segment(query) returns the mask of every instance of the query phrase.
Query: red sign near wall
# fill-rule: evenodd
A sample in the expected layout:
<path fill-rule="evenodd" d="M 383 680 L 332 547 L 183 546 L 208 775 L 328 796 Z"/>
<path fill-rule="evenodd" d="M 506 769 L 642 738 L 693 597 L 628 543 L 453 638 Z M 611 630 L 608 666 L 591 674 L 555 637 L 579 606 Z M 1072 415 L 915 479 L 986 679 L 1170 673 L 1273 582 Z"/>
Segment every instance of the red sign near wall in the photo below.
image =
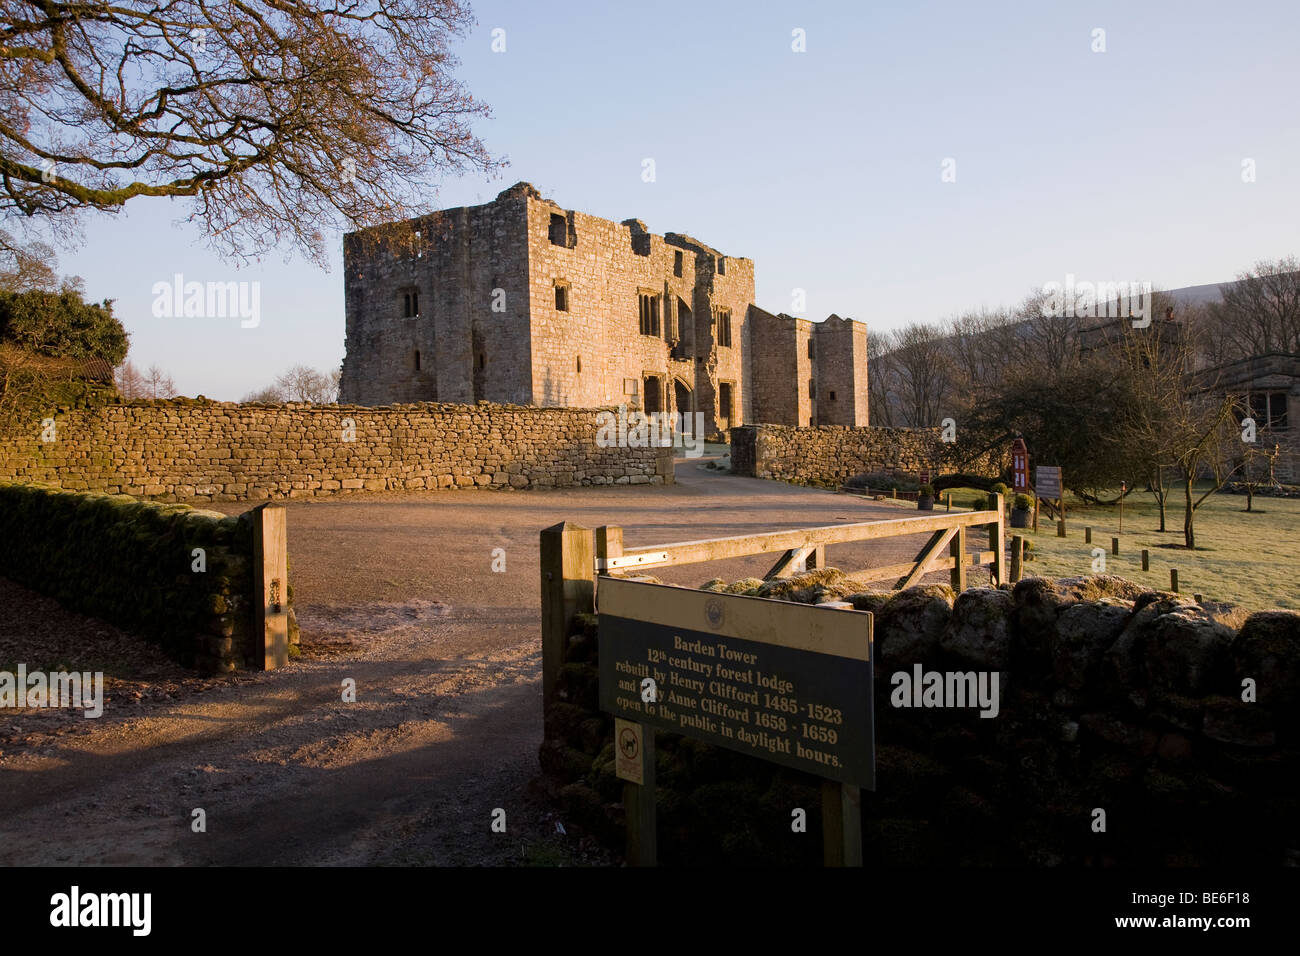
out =
<path fill-rule="evenodd" d="M 1012 444 L 1013 472 L 1013 490 L 1018 493 L 1028 492 L 1029 487 L 1029 468 L 1027 447 L 1023 439 L 1017 437 Z"/>

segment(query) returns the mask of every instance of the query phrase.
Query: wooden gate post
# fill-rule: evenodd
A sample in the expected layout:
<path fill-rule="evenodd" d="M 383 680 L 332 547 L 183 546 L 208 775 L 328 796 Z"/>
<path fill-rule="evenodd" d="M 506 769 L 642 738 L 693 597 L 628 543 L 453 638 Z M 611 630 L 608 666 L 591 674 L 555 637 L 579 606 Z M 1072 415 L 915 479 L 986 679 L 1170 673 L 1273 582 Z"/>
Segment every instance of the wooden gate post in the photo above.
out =
<path fill-rule="evenodd" d="M 823 858 L 825 867 L 863 867 L 861 817 L 861 791 L 859 787 L 823 779 L 822 787 L 823 843 Z"/>
<path fill-rule="evenodd" d="M 950 578 L 952 589 L 958 594 L 965 590 L 966 584 L 966 526 L 958 526 L 950 542 L 950 553 L 954 560 Z"/>
<path fill-rule="evenodd" d="M 1006 542 L 1004 523 L 1004 503 L 1002 494 L 995 495 L 997 504 L 998 520 L 987 525 L 990 548 L 993 553 L 993 585 L 1007 583 L 1005 550 Z"/>
<path fill-rule="evenodd" d="M 594 535 L 589 529 L 567 521 L 540 531 L 543 689 L 544 716 L 553 696 L 559 672 L 564 663 L 569 636 L 575 615 L 594 611 Z"/>
<path fill-rule="evenodd" d="M 595 558 L 600 559 L 623 556 L 623 529 L 619 526 L 598 526 L 595 531 Z"/>
<path fill-rule="evenodd" d="M 640 760 L 642 781 L 639 785 L 627 779 L 623 783 L 627 836 L 625 859 L 630 867 L 653 867 L 657 865 L 657 819 L 655 763 L 655 729 L 652 725 L 640 723 L 641 746 Z M 595 531 L 595 555 L 597 560 L 621 557 L 624 553 L 623 530 L 621 526 L 599 526 Z"/>
<path fill-rule="evenodd" d="M 262 669 L 269 670 L 285 666 L 288 662 L 288 606 L 286 511 L 281 505 L 267 503 L 253 509 L 253 569 L 254 659 L 260 658 Z"/>
<path fill-rule="evenodd" d="M 1024 547 L 1024 538 L 1019 535 L 1013 535 L 1011 541 L 1011 580 L 1012 584 L 1020 582 L 1022 576 Z"/>

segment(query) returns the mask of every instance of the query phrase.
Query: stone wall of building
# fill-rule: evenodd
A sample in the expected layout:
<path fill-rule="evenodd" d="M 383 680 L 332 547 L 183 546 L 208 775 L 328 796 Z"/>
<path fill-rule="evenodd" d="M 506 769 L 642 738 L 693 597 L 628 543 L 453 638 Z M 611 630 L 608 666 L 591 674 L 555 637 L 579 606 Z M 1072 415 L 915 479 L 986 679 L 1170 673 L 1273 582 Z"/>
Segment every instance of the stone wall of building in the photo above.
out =
<path fill-rule="evenodd" d="M 806 383 L 811 375 L 806 343 L 800 353 L 799 320 L 788 316 L 775 315 L 753 305 L 750 309 L 749 323 L 751 331 L 750 352 L 753 367 L 747 389 L 752 397 L 754 422 L 776 422 L 790 424 L 808 424 L 811 411 L 806 388 L 799 388 L 799 383 Z"/>
<path fill-rule="evenodd" d="M 628 402 L 650 411 L 705 412 L 705 432 L 717 430 L 715 403 L 719 384 L 731 383 L 734 413 L 741 422 L 747 420 L 748 398 L 741 385 L 747 306 L 754 298 L 754 268 L 751 260 L 727 256 L 688 237 L 670 233 L 662 237 L 648 232 L 639 219 L 616 223 L 530 196 L 527 203 L 532 337 L 533 403 L 541 405 L 597 406 Z M 656 296 L 657 334 L 642 334 L 640 320 L 640 296 Z M 730 345 L 717 342 L 715 318 L 722 311 L 730 311 Z M 557 308 L 556 285 L 566 288 L 566 309 Z M 635 400 L 625 385 L 636 388 Z"/>
<path fill-rule="evenodd" d="M 117 493 L 167 500 L 259 500 L 327 495 L 356 491 L 475 488 L 538 488 L 583 485 L 672 483 L 672 448 L 599 447 L 597 409 L 550 409 L 501 405 L 421 404 L 385 407 L 242 404 L 176 399 L 63 410 L 55 416 L 55 441 L 43 442 L 35 426 L 30 437 L 0 441 L 0 478 L 46 483 L 69 490 Z"/>
<path fill-rule="evenodd" d="M 874 615 L 876 789 L 862 794 L 862 832 L 867 866 L 1295 866 L 1300 855 L 1300 612 L 1207 604 L 1106 576 L 1056 581 L 1040 578 L 955 594 L 945 585 L 928 585 L 895 592 L 869 591 L 832 567 L 753 589 L 714 580 L 704 588 L 810 603 L 841 599 Z M 821 861 L 819 779 L 686 736 L 656 733 L 659 860 L 664 865 L 819 865 Z M 612 717 L 599 709 L 598 620 L 580 613 L 546 713 L 546 737 L 539 752 L 546 784 L 571 825 L 583 826 L 617 849 L 623 845 L 622 782 L 616 775 Z M 924 706 L 899 688 L 919 674 L 982 674 L 998 707 Z M 791 832 L 792 809 L 807 809 L 806 833 Z"/>
<path fill-rule="evenodd" d="M 764 424 L 733 428 L 730 433 L 732 471 L 742 475 L 811 484 L 839 484 L 853 475 L 870 472 L 912 477 L 928 469 L 933 476 L 959 470 L 945 458 L 946 445 L 940 441 L 940 428 L 918 429 L 875 427 L 859 428 L 831 425 L 800 427 Z"/>
<path fill-rule="evenodd" d="M 485 205 L 457 208 L 348 235 L 344 245 L 348 345 L 340 393 L 343 400 L 372 406 L 396 401 L 515 402 L 544 406 L 597 407 L 621 404 L 651 412 L 702 413 L 706 435 L 755 420 L 810 425 L 826 418 L 845 424 L 866 424 L 865 326 L 835 317 L 821 324 L 755 310 L 755 264 L 678 233 L 652 234 L 639 219 L 616 222 L 559 206 L 526 183 L 517 183 Z M 818 382 L 817 353 L 826 355 L 825 383 Z M 642 328 L 643 297 L 655 320 Z"/>
<path fill-rule="evenodd" d="M 816 425 L 869 426 L 868 408 L 869 404 L 867 346 L 867 329 L 865 324 L 833 315 L 814 325 L 815 368 L 817 397 L 815 403 Z"/>
<path fill-rule="evenodd" d="M 343 402 L 372 405 L 400 402 L 532 402 L 526 215 L 527 189 L 516 188 L 503 193 L 495 203 L 446 210 L 390 227 L 347 235 L 344 244 L 346 347 L 340 397 Z M 409 294 L 419 294 L 413 308 L 407 308 Z"/>

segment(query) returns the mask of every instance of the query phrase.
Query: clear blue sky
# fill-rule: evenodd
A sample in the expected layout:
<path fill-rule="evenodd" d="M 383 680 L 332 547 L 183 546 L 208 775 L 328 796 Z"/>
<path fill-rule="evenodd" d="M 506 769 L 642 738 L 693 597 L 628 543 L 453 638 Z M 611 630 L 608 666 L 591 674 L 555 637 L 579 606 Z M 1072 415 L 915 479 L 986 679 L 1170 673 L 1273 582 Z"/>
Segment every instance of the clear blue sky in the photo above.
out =
<path fill-rule="evenodd" d="M 1300 253 L 1299 3 L 1277 2 L 891 3 L 698 2 L 683 4 L 482 1 L 473 5 L 479 26 L 458 48 L 463 82 L 495 113 L 476 127 L 491 152 L 511 162 L 499 179 L 448 181 L 437 198 L 438 207 L 485 202 L 514 181 L 527 180 L 562 205 L 612 219 L 641 218 L 653 232 L 680 231 L 756 263 L 758 305 L 791 312 L 791 289 L 805 288 L 810 319 L 836 313 L 865 320 L 874 331 L 1017 301 L 1034 288 L 1072 273 L 1081 279 L 1151 281 L 1166 288 L 1227 280 L 1259 259 Z M 183 394 L 235 400 L 298 361 L 328 370 L 343 354 L 344 308 L 339 239 L 329 273 L 296 256 L 238 269 L 207 250 L 196 227 L 175 224 L 186 211 L 179 202 L 141 199 L 125 215 L 88 222 L 84 246 L 61 256 L 60 271 L 82 275 L 91 299 L 111 298 L 132 337 L 132 361 L 165 367 Z M 236 319 L 153 318 L 151 286 L 179 272 L 199 281 L 259 280 L 262 324 L 243 330 Z M 506 53 L 491 52 L 491 31 L 506 30 Z M 642 182 L 642 159 L 655 159 L 657 182 Z M 806 30 L 806 53 L 791 51 L 793 29 Z M 956 160 L 956 182 L 941 182 L 943 159 Z M 1242 160 L 1255 160 L 1256 182 L 1242 183 Z M 1105 29 L 1106 53 L 1092 53 L 1095 28 Z"/>

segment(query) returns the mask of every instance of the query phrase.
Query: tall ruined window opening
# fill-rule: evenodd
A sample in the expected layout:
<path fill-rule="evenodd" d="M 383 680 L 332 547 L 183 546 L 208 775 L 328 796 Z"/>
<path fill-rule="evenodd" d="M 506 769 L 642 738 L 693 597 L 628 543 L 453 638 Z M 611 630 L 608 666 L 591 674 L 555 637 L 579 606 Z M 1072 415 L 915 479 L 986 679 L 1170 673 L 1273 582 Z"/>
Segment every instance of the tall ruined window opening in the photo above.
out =
<path fill-rule="evenodd" d="M 647 414 L 663 412 L 660 378 L 654 376 L 646 376 L 644 386 L 644 410 Z"/>
<path fill-rule="evenodd" d="M 414 351 L 414 368 L 417 372 L 421 370 L 421 355 L 418 349 Z"/>
<path fill-rule="evenodd" d="M 640 293 L 639 298 L 639 330 L 642 335 L 656 336 L 660 335 L 660 295 L 656 294 Z"/>
<path fill-rule="evenodd" d="M 729 427 L 732 417 L 732 384 L 724 382 L 719 384 L 717 416 L 719 427 L 724 430 Z"/>
<path fill-rule="evenodd" d="M 674 254 L 674 276 L 679 277 L 683 276 L 683 253 L 677 250 Z"/>
<path fill-rule="evenodd" d="M 418 291 L 414 290 L 406 290 L 402 292 L 402 315 L 406 318 L 413 318 L 419 316 Z"/>
<path fill-rule="evenodd" d="M 717 270 L 719 275 L 726 275 L 726 258 L 719 256 L 717 262 L 718 268 Z"/>
<path fill-rule="evenodd" d="M 718 309 L 716 315 L 716 342 L 719 347 L 731 347 L 732 343 L 731 326 L 731 313 L 729 309 Z"/>
<path fill-rule="evenodd" d="M 555 308 L 559 311 L 569 311 L 569 287 L 567 283 L 557 281 L 554 286 Z"/>
<path fill-rule="evenodd" d="M 549 233 L 549 239 L 552 244 L 562 246 L 567 246 L 567 224 L 566 217 L 561 214 L 551 214 L 550 218 Z"/>

